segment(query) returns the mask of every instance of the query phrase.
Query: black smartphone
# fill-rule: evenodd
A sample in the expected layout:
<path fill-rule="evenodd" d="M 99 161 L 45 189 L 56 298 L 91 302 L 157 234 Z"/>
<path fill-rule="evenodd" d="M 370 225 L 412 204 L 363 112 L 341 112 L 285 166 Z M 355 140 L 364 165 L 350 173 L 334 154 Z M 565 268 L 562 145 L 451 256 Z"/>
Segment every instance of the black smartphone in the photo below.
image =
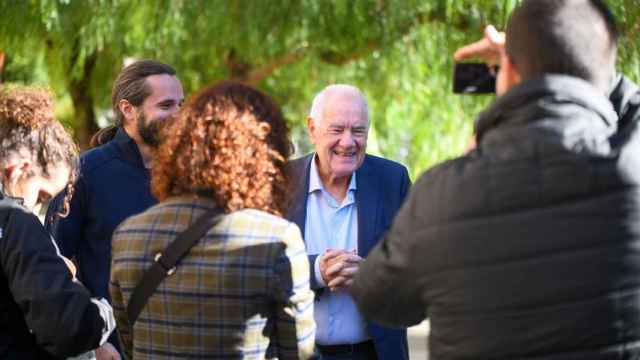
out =
<path fill-rule="evenodd" d="M 457 94 L 484 94 L 495 93 L 496 79 L 497 70 L 490 67 L 484 63 L 456 63 L 454 69 L 453 92 Z"/>

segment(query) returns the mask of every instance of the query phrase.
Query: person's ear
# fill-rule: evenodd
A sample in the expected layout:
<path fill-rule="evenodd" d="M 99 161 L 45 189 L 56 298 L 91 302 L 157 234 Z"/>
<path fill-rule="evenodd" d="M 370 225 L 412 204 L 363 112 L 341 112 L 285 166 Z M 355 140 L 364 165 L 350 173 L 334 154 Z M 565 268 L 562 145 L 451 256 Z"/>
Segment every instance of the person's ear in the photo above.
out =
<path fill-rule="evenodd" d="M 502 95 L 510 89 L 521 82 L 521 76 L 517 68 L 509 56 L 503 53 L 501 56 L 500 67 L 498 75 L 496 82 L 496 92 L 498 96 Z"/>
<path fill-rule="evenodd" d="M 28 160 L 22 159 L 10 163 L 5 167 L 3 175 L 4 178 L 8 184 L 15 185 L 24 178 L 28 176 L 31 170 L 32 163 Z"/>
<path fill-rule="evenodd" d="M 511 59 L 507 56 L 507 61 L 509 70 L 508 73 L 509 78 L 509 82 L 514 86 L 520 83 L 521 81 L 521 76 L 516 66 Z"/>
<path fill-rule="evenodd" d="M 125 99 L 121 99 L 118 104 L 118 107 L 122 114 L 126 122 L 129 123 L 133 121 L 137 118 L 138 114 L 136 107 L 132 105 L 129 101 Z"/>
<path fill-rule="evenodd" d="M 307 128 L 311 142 L 315 144 L 315 133 L 316 127 L 314 119 L 309 116 L 308 116 L 306 120 L 307 120 Z"/>

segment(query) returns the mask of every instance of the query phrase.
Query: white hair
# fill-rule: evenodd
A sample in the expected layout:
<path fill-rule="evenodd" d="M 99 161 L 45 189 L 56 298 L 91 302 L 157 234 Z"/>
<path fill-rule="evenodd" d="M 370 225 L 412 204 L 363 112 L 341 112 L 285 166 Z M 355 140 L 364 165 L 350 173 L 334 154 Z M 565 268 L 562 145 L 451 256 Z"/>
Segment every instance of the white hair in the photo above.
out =
<path fill-rule="evenodd" d="M 351 94 L 362 100 L 363 108 L 368 121 L 369 119 L 369 113 L 367 100 L 362 92 L 356 86 L 345 84 L 333 84 L 326 87 L 315 96 L 308 116 L 313 120 L 316 125 L 323 119 L 324 109 L 326 100 L 329 94 L 338 93 Z"/>

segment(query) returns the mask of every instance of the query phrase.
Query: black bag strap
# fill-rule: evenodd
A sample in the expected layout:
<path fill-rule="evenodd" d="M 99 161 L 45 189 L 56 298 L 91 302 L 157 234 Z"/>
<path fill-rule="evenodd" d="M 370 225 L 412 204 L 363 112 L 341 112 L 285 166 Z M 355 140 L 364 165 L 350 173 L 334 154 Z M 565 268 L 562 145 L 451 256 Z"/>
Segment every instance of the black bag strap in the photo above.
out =
<path fill-rule="evenodd" d="M 152 265 L 144 274 L 141 281 L 137 285 L 132 294 L 127 307 L 128 322 L 132 328 L 142 310 L 161 282 L 168 276 L 173 274 L 176 269 L 176 265 L 203 236 L 222 219 L 224 213 L 222 209 L 216 207 L 202 215 L 189 227 L 184 231 L 178 235 L 176 239 L 161 253 L 156 254 Z"/>

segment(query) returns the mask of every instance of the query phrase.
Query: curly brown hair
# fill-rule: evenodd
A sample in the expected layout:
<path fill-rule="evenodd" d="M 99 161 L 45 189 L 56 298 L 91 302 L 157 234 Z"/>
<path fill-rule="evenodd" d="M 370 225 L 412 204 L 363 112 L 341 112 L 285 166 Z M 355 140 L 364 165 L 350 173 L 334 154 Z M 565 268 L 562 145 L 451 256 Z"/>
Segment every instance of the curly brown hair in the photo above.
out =
<path fill-rule="evenodd" d="M 55 118 L 51 93 L 46 89 L 31 87 L 11 87 L 0 90 L 0 162 L 17 154 L 30 156 L 39 167 L 45 175 L 50 175 L 50 171 L 56 166 L 62 164 L 67 165 L 72 172 L 60 216 L 66 216 L 69 209 L 69 201 L 73 193 L 73 184 L 78 171 L 78 147 L 69 134 Z"/>
<path fill-rule="evenodd" d="M 218 204 L 228 212 L 248 208 L 261 210 L 281 216 L 286 206 L 286 181 L 284 169 L 285 163 L 291 152 L 291 144 L 288 139 L 288 127 L 279 107 L 269 96 L 250 86 L 237 82 L 223 81 L 206 88 L 193 97 L 171 121 L 165 129 L 165 140 L 159 147 L 152 169 L 152 190 L 160 201 L 172 196 L 189 194 L 213 197 Z"/>

